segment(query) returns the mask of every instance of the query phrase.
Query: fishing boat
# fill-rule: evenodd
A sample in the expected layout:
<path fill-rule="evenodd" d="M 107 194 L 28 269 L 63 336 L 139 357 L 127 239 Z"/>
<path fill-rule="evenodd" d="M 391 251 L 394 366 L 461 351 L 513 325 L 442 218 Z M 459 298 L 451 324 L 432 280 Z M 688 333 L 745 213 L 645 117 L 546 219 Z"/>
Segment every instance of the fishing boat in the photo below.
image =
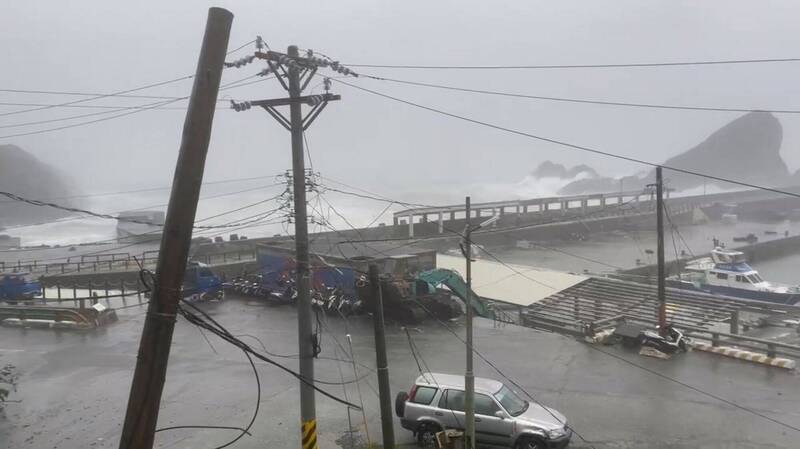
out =
<path fill-rule="evenodd" d="M 800 287 L 780 284 L 765 281 L 756 270 L 749 265 L 743 252 L 716 247 L 711 253 L 711 257 L 706 257 L 693 260 L 687 263 L 684 273 L 667 279 L 667 285 L 671 287 L 696 290 L 718 295 L 785 304 L 794 304 L 800 301 Z"/>

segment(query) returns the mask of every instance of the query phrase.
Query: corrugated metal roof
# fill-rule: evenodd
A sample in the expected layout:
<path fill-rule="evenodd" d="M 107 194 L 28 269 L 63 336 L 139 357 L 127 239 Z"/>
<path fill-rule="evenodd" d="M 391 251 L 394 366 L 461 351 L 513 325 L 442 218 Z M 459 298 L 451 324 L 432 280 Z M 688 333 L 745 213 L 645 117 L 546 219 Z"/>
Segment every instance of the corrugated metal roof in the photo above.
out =
<path fill-rule="evenodd" d="M 588 277 L 523 265 L 511 264 L 503 264 L 489 260 L 479 259 L 472 263 L 472 279 L 473 291 L 481 297 L 493 300 L 524 306 L 528 306 L 560 291 L 584 281 Z M 437 254 L 437 267 L 455 270 L 464 278 L 466 271 L 466 260 L 462 257 Z"/>

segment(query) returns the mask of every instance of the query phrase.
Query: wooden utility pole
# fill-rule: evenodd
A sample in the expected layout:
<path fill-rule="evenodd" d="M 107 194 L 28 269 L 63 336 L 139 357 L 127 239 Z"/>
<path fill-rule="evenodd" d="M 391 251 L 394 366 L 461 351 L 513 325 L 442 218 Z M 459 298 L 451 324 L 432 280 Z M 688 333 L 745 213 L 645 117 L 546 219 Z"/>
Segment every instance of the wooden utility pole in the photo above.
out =
<path fill-rule="evenodd" d="M 376 305 L 373 317 L 376 354 L 376 361 L 379 389 L 380 408 L 383 440 L 383 449 L 394 449 L 395 445 L 393 427 L 392 401 L 390 389 L 387 357 L 386 349 L 383 304 L 381 284 L 378 269 L 375 264 L 369 264 L 369 281 L 372 288 L 372 293 Z"/>
<path fill-rule="evenodd" d="M 233 16 L 229 11 L 219 8 L 210 8 L 188 108 L 160 247 L 153 292 L 147 310 L 119 448 L 124 449 L 152 449 L 176 316 L 191 239 L 221 77 Z"/>
<path fill-rule="evenodd" d="M 662 336 L 666 336 L 666 309 L 665 286 L 665 279 L 666 273 L 665 266 L 664 243 L 664 235 L 663 214 L 664 212 L 662 166 L 656 167 L 656 200 L 657 232 L 657 248 L 658 270 L 658 316 L 659 332 Z"/>
<path fill-rule="evenodd" d="M 465 247 L 467 296 L 466 307 L 466 360 L 465 383 L 465 449 L 475 449 L 474 388 L 473 355 L 473 302 L 471 285 L 472 281 L 471 266 L 472 259 L 471 220 L 471 200 L 468 195 L 465 199 L 466 220 L 465 233 Z"/>

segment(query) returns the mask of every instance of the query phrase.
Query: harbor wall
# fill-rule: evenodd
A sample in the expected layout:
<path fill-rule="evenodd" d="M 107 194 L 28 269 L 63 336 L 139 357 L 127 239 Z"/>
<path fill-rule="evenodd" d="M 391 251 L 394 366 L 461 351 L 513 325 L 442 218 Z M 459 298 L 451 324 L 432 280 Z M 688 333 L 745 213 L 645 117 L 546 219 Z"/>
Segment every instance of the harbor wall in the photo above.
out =
<path fill-rule="evenodd" d="M 800 236 L 793 236 L 737 247 L 732 249 L 742 251 L 749 262 L 756 264 L 760 261 L 771 260 L 795 254 L 800 253 Z M 654 281 L 657 275 L 658 268 L 657 264 L 653 264 L 632 268 L 618 272 L 624 277 L 631 280 L 641 280 L 647 282 Z M 667 275 L 674 275 L 683 269 L 688 261 L 688 259 L 668 261 L 666 264 Z M 696 257 L 710 257 L 710 253 L 705 253 Z"/>

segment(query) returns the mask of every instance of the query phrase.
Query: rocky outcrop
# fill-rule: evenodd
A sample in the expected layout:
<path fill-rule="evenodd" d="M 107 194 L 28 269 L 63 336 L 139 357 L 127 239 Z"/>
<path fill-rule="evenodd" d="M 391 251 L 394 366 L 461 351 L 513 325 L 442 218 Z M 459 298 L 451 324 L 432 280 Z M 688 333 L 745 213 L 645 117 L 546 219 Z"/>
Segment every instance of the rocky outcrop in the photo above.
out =
<path fill-rule="evenodd" d="M 0 191 L 13 193 L 28 198 L 42 200 L 56 198 L 62 198 L 53 201 L 63 204 L 72 204 L 69 200 L 63 198 L 74 194 L 74 190 L 64 175 L 58 170 L 42 162 L 22 149 L 14 145 L 0 145 Z M 27 224 L 63 217 L 69 213 L 48 207 L 35 206 L 18 202 L 2 197 L 0 201 L 0 227 L 12 225 Z"/>
<path fill-rule="evenodd" d="M 593 178 L 598 176 L 597 172 L 589 166 L 582 164 L 567 169 L 564 165 L 549 161 L 545 161 L 540 164 L 530 175 L 537 178 L 549 178 L 572 179 L 582 175 L 585 177 Z"/>
<path fill-rule="evenodd" d="M 782 125 L 771 113 L 759 112 L 751 112 L 727 124 L 713 133 L 701 143 L 679 155 L 665 161 L 663 165 L 711 175 L 753 183 L 759 183 L 772 186 L 786 186 L 800 183 L 800 174 L 791 175 L 780 154 L 782 139 Z M 558 192 L 564 195 L 613 191 L 619 189 L 620 179 L 599 177 L 594 179 L 580 179 L 565 186 Z M 730 184 L 693 175 L 665 169 L 664 176 L 667 180 L 670 188 L 681 190 L 689 189 L 703 185 L 705 179 L 710 184 L 717 184 L 724 188 L 731 187 Z M 629 177 L 622 179 L 625 190 L 637 189 L 654 181 L 655 169 L 643 178 Z"/>

